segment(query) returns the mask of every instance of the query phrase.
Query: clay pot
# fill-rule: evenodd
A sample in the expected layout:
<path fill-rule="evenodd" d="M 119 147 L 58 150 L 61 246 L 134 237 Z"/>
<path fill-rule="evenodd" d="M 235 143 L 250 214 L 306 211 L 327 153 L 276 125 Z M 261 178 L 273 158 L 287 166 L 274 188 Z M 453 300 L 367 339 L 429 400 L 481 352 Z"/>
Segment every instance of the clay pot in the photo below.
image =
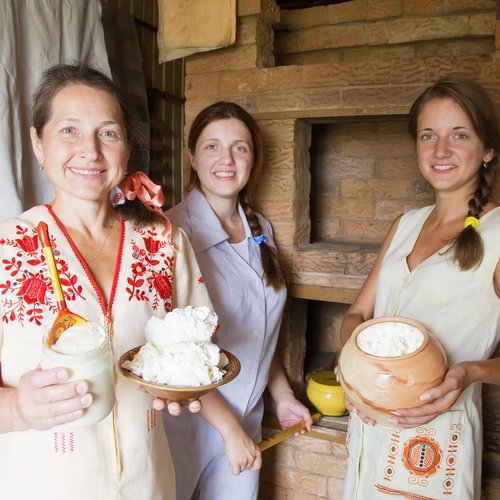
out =
<path fill-rule="evenodd" d="M 332 371 L 319 371 L 311 375 L 307 382 L 306 389 L 306 394 L 309 400 L 320 413 L 325 416 L 342 416 L 346 411 L 344 403 L 344 394 L 342 388 L 337 380 L 335 373 Z"/>
<path fill-rule="evenodd" d="M 364 322 L 355 329 L 340 353 L 337 371 L 337 376 L 347 397 L 359 412 L 372 418 L 382 427 L 393 428 L 395 424 L 388 419 L 392 416 L 391 410 L 416 407 L 425 404 L 418 398 L 428 389 L 441 383 L 447 370 L 447 362 L 445 353 L 438 341 L 417 321 L 400 317 L 381 317 Z M 385 323 L 385 328 L 398 328 L 400 335 L 417 335 L 419 339 L 421 333 L 421 345 L 415 350 L 407 354 L 396 356 L 384 356 L 369 354 L 360 348 L 357 341 L 360 335 L 366 340 L 368 335 L 373 335 L 372 340 L 376 340 L 377 331 L 372 327 L 369 331 L 367 328 L 378 323 Z"/>

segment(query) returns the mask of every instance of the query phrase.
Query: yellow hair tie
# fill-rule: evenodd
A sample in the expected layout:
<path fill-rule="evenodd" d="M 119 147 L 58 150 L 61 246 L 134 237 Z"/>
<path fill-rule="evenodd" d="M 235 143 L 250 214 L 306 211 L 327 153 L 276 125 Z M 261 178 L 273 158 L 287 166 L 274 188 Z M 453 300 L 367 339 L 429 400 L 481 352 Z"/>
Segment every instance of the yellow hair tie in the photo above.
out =
<path fill-rule="evenodd" d="M 468 226 L 472 226 L 474 230 L 475 228 L 476 230 L 479 225 L 479 219 L 473 216 L 469 216 L 465 218 L 464 228 L 467 228 Z"/>

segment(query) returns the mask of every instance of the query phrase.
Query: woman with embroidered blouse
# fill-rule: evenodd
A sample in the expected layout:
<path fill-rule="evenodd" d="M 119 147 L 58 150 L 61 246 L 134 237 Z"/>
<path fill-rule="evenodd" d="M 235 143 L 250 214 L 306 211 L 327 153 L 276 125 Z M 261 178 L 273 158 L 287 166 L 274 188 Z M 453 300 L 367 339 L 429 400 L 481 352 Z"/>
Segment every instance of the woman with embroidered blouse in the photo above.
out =
<path fill-rule="evenodd" d="M 373 317 L 402 316 L 418 320 L 439 340 L 447 355 L 449 367 L 442 384 L 421 393 L 421 407 L 393 411 L 394 430 L 386 430 L 345 402 L 352 413 L 349 428 L 349 460 L 344 486 L 345 500 L 390 498 L 479 500 L 481 496 L 482 436 L 481 413 L 481 383 L 500 384 L 500 358 L 491 358 L 500 340 L 500 207 L 492 200 L 492 188 L 500 150 L 500 130 L 494 103 L 484 89 L 472 81 L 458 77 L 448 77 L 427 88 L 417 99 L 410 110 L 409 131 L 415 141 L 419 171 L 435 190 L 435 204 L 413 210 L 397 218 L 390 229 L 377 261 L 354 303 L 347 312 L 341 327 L 342 340 L 346 341 L 357 325 Z"/>
<path fill-rule="evenodd" d="M 42 338 L 50 328 L 57 313 L 56 300 L 36 229 L 39 220 L 47 223 L 64 294 L 69 310 L 103 326 L 108 334 L 115 360 L 124 352 L 145 342 L 144 326 L 151 316 L 162 317 L 174 307 L 212 305 L 188 239 L 183 231 L 171 225 L 161 211 L 162 193 L 144 174 L 125 175 L 129 153 L 137 138 L 132 117 L 119 89 L 102 73 L 81 65 L 59 65 L 46 71 L 35 95 L 31 133 L 33 149 L 40 166 L 54 186 L 54 198 L 50 204 L 35 207 L 15 218 L 0 222 L 1 386 L 0 391 L 0 497 L 5 500 L 86 498 L 91 499 L 175 499 L 173 467 L 163 426 L 156 412 L 166 406 L 164 402 L 136 389 L 124 377 L 116 376 L 114 409 L 104 420 L 87 427 L 70 427 L 92 403 L 92 388 L 83 380 L 67 382 L 70 374 L 67 368 L 39 369 Z M 168 409 L 177 414 L 180 408 L 175 402 Z M 192 411 L 199 409 L 200 403 L 195 401 Z"/>

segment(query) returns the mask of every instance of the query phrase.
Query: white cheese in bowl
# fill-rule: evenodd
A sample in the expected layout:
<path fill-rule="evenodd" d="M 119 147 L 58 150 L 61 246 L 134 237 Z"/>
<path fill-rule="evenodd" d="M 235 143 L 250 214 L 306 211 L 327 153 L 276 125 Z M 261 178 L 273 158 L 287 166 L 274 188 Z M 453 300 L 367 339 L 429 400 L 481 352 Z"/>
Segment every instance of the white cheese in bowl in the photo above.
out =
<path fill-rule="evenodd" d="M 365 352 L 372 355 L 382 357 L 396 357 L 408 355 L 416 351 L 423 343 L 424 337 L 421 331 L 417 328 L 406 323 L 389 321 L 370 325 L 359 333 L 357 337 L 357 344 L 360 349 Z"/>

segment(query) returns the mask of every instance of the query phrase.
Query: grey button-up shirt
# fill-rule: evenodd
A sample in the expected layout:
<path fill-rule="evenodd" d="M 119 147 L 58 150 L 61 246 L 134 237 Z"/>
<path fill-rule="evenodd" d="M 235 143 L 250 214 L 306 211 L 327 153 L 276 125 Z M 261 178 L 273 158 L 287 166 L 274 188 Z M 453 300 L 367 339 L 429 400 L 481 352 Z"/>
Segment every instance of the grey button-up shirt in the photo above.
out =
<path fill-rule="evenodd" d="M 252 418 L 252 434 L 259 428 L 260 433 L 261 407 L 260 400 L 267 383 L 269 370 L 277 341 L 286 294 L 285 288 L 277 292 L 266 284 L 261 263 L 260 248 L 252 239 L 251 231 L 241 206 L 239 211 L 245 227 L 249 259 L 248 263 L 234 250 L 228 240 L 228 236 L 203 194 L 195 188 L 184 201 L 166 213 L 172 222 L 185 230 L 191 242 L 204 279 L 216 312 L 219 316 L 220 328 L 215 337 L 215 342 L 221 347 L 228 350 L 237 356 L 242 366 L 239 376 L 229 384 L 220 388 L 220 392 L 242 418 L 257 410 L 256 418 Z M 268 221 L 258 214 L 263 230 L 269 244 L 273 245 L 271 226 Z"/>

